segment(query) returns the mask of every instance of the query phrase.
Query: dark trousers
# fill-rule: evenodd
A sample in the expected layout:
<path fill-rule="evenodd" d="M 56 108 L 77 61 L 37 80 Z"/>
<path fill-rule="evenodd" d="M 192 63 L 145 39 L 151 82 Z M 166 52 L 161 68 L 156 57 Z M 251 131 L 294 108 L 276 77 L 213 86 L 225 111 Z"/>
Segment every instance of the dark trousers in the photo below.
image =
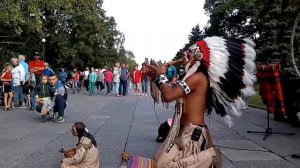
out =
<path fill-rule="evenodd" d="M 97 90 L 101 90 L 100 91 L 104 89 L 105 87 L 102 81 L 96 81 L 96 86 Z"/>
<path fill-rule="evenodd" d="M 41 82 L 41 76 L 35 75 L 36 85 L 37 87 Z"/>
<path fill-rule="evenodd" d="M 107 94 L 111 92 L 112 88 L 112 82 L 106 82 L 107 90 Z"/>
<path fill-rule="evenodd" d="M 30 90 L 30 107 L 31 109 L 35 109 L 35 105 L 36 99 L 35 89 L 31 89 L 33 90 Z"/>
<path fill-rule="evenodd" d="M 64 116 L 64 111 L 66 107 L 66 102 L 63 96 L 59 94 L 58 93 L 55 97 L 55 101 L 54 112 L 58 112 L 58 115 L 62 117 Z"/>
<path fill-rule="evenodd" d="M 124 97 L 127 93 L 127 80 L 121 80 L 123 79 L 120 80 L 119 92 L 120 96 L 122 93 Z"/>
<path fill-rule="evenodd" d="M 89 80 L 84 80 L 84 86 L 86 87 L 86 91 L 89 91 Z"/>
<path fill-rule="evenodd" d="M 96 89 L 99 90 L 100 88 L 100 81 L 96 81 L 95 86 L 96 84 Z"/>

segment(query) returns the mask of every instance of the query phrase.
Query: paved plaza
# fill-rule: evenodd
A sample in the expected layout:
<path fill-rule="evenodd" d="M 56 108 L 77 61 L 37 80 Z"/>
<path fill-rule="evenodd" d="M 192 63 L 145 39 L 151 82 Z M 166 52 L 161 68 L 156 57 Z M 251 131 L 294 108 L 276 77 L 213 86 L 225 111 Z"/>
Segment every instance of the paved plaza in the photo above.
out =
<path fill-rule="evenodd" d="M 173 115 L 173 110 L 172 105 L 167 109 L 160 104 L 153 107 L 153 103 L 150 97 L 129 95 L 125 97 L 116 97 L 113 95 L 104 95 L 104 93 L 99 93 L 94 96 L 90 96 L 83 94 L 69 95 L 69 105 L 66 110 L 64 123 L 55 123 L 51 122 L 41 123 L 39 120 L 39 115 L 35 112 L 22 109 L 15 109 L 11 111 L 0 110 L 0 168 L 58 168 L 63 155 L 59 153 L 59 149 L 64 148 L 73 148 L 77 142 L 77 137 L 72 137 L 70 129 L 74 122 L 79 121 L 83 121 L 91 133 L 93 133 L 100 149 L 101 162 L 100 168 L 118 168 L 122 164 L 120 155 L 124 150 L 135 154 L 139 154 L 145 157 L 152 157 L 156 148 L 160 145 L 155 141 L 157 134 L 157 130 L 160 124 Z M 291 127 L 287 123 L 277 122 L 271 119 L 270 124 L 274 132 L 293 132 L 297 134 L 293 136 L 273 135 L 269 136 L 266 141 L 262 140 L 263 135 L 257 134 L 248 134 L 246 130 L 264 131 L 267 123 L 266 117 L 267 117 L 266 111 L 254 108 L 249 108 L 243 112 L 242 118 L 233 118 L 234 125 L 231 129 L 225 125 L 221 118 L 215 115 L 205 118 L 214 139 L 215 145 L 219 145 L 222 153 L 223 168 L 300 168 L 300 159 L 292 159 L 291 154 L 300 153 L 300 129 Z"/>

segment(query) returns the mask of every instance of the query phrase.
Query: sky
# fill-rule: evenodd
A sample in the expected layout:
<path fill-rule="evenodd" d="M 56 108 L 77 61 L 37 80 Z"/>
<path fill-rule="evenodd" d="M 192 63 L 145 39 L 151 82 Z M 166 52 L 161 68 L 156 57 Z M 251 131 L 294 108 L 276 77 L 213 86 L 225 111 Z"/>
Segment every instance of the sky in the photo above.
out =
<path fill-rule="evenodd" d="M 125 34 L 125 44 L 124 42 L 125 49 L 133 52 L 136 58 L 136 62 L 140 65 L 144 61 L 145 57 L 156 60 L 171 61 L 179 49 L 183 48 L 188 41 L 188 37 L 193 27 L 199 24 L 202 29 L 206 25 L 209 18 L 204 13 L 203 5 L 205 1 L 203 0 L 104 0 L 103 7 L 107 15 L 115 18 L 118 30 Z"/>

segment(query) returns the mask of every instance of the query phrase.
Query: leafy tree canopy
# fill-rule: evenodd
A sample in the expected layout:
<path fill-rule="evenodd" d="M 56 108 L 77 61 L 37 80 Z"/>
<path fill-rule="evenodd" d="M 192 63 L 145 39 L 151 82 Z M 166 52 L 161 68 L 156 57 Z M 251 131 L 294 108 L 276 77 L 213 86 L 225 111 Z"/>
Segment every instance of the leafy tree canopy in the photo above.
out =
<path fill-rule="evenodd" d="M 207 14 L 210 18 L 208 23 L 204 29 L 200 30 L 198 25 L 193 28 L 189 37 L 189 42 L 182 48 L 185 49 L 196 41 L 208 36 L 221 36 L 239 38 L 243 38 L 250 37 L 255 40 L 256 44 L 257 57 L 257 61 L 264 64 L 272 63 L 276 62 L 281 63 L 283 67 L 283 71 L 292 76 L 295 75 L 290 57 L 290 41 L 292 28 L 297 15 L 300 11 L 300 0 L 205 0 L 204 8 Z M 298 23 L 294 40 L 295 62 L 300 68 L 300 29 Z M 173 59 L 179 59 L 180 52 L 179 51 Z"/>
<path fill-rule="evenodd" d="M 120 48 L 124 49 L 123 44 L 125 39 L 123 34 L 116 29 L 117 25 L 113 17 L 106 16 L 105 12 L 102 8 L 103 0 L 29 0 L 25 1 L 21 0 L 4 0 L 0 5 L 0 56 L 3 61 L 18 53 L 24 54 L 30 56 L 36 51 L 43 53 L 43 46 L 45 49 L 45 61 L 49 62 L 54 67 L 58 67 L 63 66 L 67 67 L 100 66 L 109 66 L 119 60 L 126 58 L 126 62 L 130 61 L 135 62 L 133 57 L 127 59 L 126 52 L 121 52 Z M 41 41 L 43 38 L 47 41 L 43 44 Z"/>

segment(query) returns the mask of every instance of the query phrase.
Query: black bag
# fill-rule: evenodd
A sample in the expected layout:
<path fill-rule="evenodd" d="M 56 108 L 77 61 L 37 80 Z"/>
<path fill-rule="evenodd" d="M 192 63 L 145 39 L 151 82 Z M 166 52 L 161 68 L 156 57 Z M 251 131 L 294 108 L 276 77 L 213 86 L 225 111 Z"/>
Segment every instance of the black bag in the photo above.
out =
<path fill-rule="evenodd" d="M 65 91 L 65 92 L 63 96 L 66 101 L 67 101 L 68 97 L 68 94 L 67 89 L 64 85 Z"/>
<path fill-rule="evenodd" d="M 161 124 L 158 130 L 158 135 L 156 139 L 157 142 L 162 142 L 166 139 L 168 134 L 170 130 L 170 126 L 171 126 L 170 120 L 172 120 L 172 119 L 168 119 L 168 120 L 167 120 L 163 123 Z M 167 121 L 169 120 L 169 122 Z"/>

